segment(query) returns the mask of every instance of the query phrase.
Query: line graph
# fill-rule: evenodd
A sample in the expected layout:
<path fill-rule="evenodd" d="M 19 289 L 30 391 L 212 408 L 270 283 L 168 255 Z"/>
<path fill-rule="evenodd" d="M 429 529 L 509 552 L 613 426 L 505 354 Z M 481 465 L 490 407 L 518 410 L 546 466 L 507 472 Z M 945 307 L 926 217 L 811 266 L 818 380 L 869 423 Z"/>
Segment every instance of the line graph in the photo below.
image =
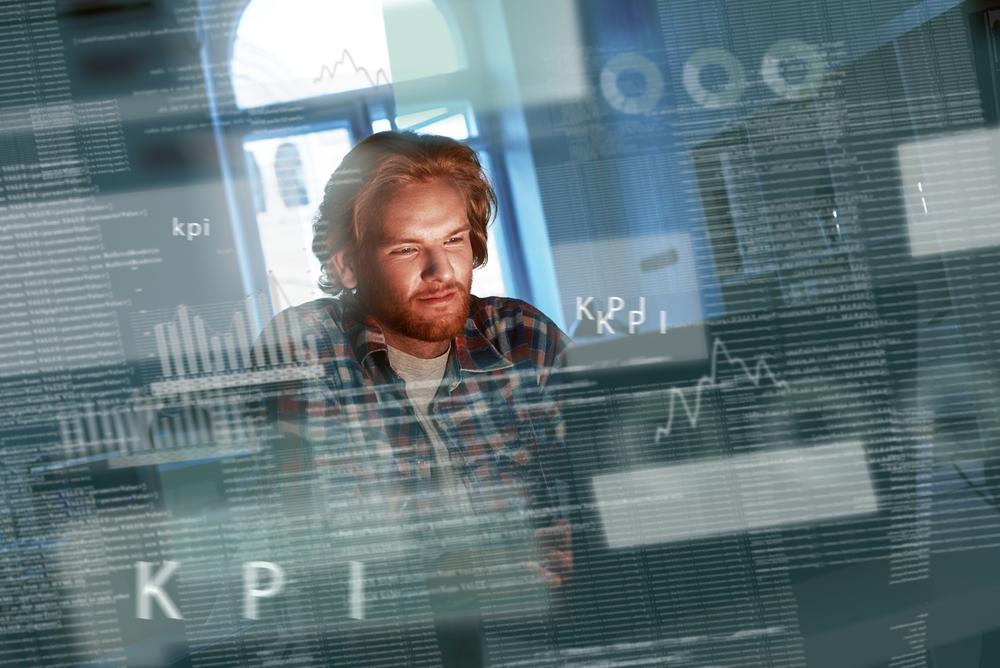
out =
<path fill-rule="evenodd" d="M 355 74 L 360 73 L 366 78 L 370 86 L 375 87 L 381 85 L 387 85 L 391 83 L 388 73 L 384 69 L 380 68 L 376 69 L 374 77 L 369 69 L 362 66 L 357 65 L 353 57 L 348 49 L 344 49 L 339 60 L 338 60 L 331 66 L 323 65 L 318 76 L 313 81 L 313 83 L 320 83 L 325 77 L 331 80 L 335 78 L 339 68 L 345 64 L 349 64 Z"/>
<path fill-rule="evenodd" d="M 709 373 L 701 378 L 695 386 L 683 388 L 670 387 L 670 398 L 666 426 L 656 427 L 655 444 L 659 446 L 660 440 L 670 436 L 677 413 L 678 402 L 692 428 L 696 427 L 701 413 L 702 397 L 705 390 L 732 386 L 736 382 L 718 383 L 718 366 L 720 355 L 732 366 L 738 367 L 754 387 L 758 387 L 765 376 L 775 387 L 787 392 L 790 388 L 787 382 L 776 377 L 767 363 L 764 355 L 757 355 L 753 370 L 739 357 L 732 355 L 720 338 L 714 340 L 711 353 Z M 693 393 L 693 401 L 689 403 L 687 393 Z"/>

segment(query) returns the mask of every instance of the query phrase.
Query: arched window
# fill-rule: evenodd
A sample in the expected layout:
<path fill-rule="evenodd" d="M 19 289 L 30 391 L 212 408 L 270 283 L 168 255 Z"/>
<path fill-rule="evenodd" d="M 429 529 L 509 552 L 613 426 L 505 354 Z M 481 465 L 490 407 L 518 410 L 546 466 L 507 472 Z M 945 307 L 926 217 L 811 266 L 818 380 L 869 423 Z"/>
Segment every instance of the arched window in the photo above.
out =
<path fill-rule="evenodd" d="M 284 142 L 278 146 L 275 154 L 274 165 L 275 174 L 279 188 L 279 192 L 285 207 L 290 208 L 307 205 L 309 201 L 306 189 L 302 159 L 296 146 L 289 142 Z"/>
<path fill-rule="evenodd" d="M 453 72 L 464 66 L 463 52 L 446 19 L 432 0 L 298 0 L 292 5 L 286 0 L 252 0 L 244 11 L 237 28 L 231 64 L 233 86 L 238 108 L 249 108 L 366 88 Z"/>
<path fill-rule="evenodd" d="M 246 153 L 247 164 L 252 192 L 255 214 L 265 213 L 267 209 L 267 199 L 265 194 L 263 178 L 259 165 L 255 157 L 250 153 Z"/>

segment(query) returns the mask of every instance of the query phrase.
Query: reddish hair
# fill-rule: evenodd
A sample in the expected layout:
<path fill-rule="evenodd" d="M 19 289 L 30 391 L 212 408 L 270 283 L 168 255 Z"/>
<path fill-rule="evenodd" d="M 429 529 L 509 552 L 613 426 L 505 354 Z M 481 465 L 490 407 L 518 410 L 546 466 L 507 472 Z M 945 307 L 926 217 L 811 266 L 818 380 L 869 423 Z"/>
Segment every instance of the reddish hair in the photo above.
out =
<path fill-rule="evenodd" d="M 312 250 L 323 268 L 319 286 L 325 292 L 336 295 L 345 289 L 336 273 L 330 269 L 330 262 L 334 254 L 342 250 L 356 252 L 365 248 L 365 230 L 370 221 L 379 215 L 383 206 L 399 188 L 409 184 L 425 182 L 440 178 L 449 182 L 461 192 L 466 200 L 474 267 L 481 267 L 487 261 L 487 227 L 497 208 L 496 196 L 473 149 L 451 138 L 434 135 L 421 135 L 411 132 L 386 131 L 375 134 L 363 140 L 348 153 L 330 178 L 325 188 L 324 197 L 314 221 Z"/>

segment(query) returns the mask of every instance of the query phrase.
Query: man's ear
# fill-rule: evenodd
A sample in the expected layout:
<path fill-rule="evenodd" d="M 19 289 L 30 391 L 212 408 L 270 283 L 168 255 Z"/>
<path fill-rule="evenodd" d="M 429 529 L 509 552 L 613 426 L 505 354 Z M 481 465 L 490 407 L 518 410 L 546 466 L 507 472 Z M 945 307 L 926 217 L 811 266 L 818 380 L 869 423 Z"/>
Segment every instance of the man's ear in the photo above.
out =
<path fill-rule="evenodd" d="M 330 262 L 339 279 L 342 286 L 347 289 L 351 290 L 357 287 L 357 278 L 355 270 L 355 254 L 348 250 L 341 250 L 333 255 Z"/>

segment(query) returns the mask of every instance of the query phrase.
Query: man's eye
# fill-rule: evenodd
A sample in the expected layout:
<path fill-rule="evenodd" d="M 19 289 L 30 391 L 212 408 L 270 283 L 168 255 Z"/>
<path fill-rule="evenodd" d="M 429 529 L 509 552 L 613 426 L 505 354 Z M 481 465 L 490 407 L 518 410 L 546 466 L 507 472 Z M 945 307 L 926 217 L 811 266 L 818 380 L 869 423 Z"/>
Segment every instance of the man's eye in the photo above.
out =
<path fill-rule="evenodd" d="M 402 248 L 392 251 L 392 254 L 401 255 L 407 255 L 413 253 L 417 249 L 410 247 L 405 247 L 407 248 Z"/>
<path fill-rule="evenodd" d="M 455 237 L 450 238 L 447 243 L 456 243 L 461 242 L 463 241 L 463 237 L 459 236 L 455 236 Z"/>

